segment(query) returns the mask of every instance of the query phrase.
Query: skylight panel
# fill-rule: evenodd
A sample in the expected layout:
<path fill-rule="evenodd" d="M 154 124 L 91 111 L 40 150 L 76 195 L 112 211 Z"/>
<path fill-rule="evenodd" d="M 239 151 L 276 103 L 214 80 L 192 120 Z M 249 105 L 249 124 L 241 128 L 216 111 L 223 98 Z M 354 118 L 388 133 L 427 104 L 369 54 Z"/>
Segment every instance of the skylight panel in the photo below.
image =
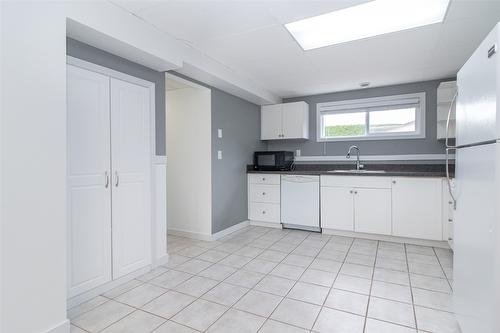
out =
<path fill-rule="evenodd" d="M 304 50 L 309 50 L 326 46 L 338 44 L 418 27 L 443 22 L 450 0 L 375 0 L 369 2 L 317 16 L 289 23 L 284 25 Z"/>

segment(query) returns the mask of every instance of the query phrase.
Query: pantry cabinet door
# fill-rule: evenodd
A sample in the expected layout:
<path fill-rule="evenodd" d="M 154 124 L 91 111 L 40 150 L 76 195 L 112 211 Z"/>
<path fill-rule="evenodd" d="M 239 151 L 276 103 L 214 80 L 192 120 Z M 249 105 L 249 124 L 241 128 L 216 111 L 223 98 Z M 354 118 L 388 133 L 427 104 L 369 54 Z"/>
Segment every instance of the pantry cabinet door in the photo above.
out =
<path fill-rule="evenodd" d="M 111 215 L 110 170 L 110 140 L 109 77 L 71 65 L 67 65 L 67 133 L 68 145 L 67 156 L 68 160 L 67 165 L 68 196 L 67 225 L 68 297 L 72 297 L 94 288 L 111 280 Z"/>
<path fill-rule="evenodd" d="M 416 238 L 432 240 L 442 240 L 443 236 L 442 217 L 442 186 L 440 178 L 401 178 L 393 178 L 392 191 L 393 235 L 396 236 Z"/>
<path fill-rule="evenodd" d="M 354 191 L 354 199 L 355 231 L 357 232 L 390 235 L 392 227 L 391 214 L 391 189 L 385 189 L 355 188 Z"/>
<path fill-rule="evenodd" d="M 113 179 L 112 196 L 113 258 L 113 278 L 115 279 L 130 273 L 151 263 L 151 218 L 150 187 L 151 169 L 150 112 L 151 94 L 149 88 L 112 78 L 111 83 L 111 142 Z"/>
<path fill-rule="evenodd" d="M 321 227 L 327 229 L 354 231 L 354 216 L 353 195 L 353 191 L 351 188 L 339 187 L 321 187 Z"/>

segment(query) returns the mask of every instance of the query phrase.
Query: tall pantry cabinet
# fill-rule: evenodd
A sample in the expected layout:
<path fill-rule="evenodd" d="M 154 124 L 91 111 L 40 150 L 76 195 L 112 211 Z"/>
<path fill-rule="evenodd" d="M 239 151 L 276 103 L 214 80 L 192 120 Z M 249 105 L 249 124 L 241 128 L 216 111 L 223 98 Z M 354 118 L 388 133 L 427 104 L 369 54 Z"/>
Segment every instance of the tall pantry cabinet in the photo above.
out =
<path fill-rule="evenodd" d="M 67 69 L 67 92 L 68 164 L 67 168 L 68 182 L 68 298 L 73 297 L 151 264 L 151 139 L 150 132 L 151 88 L 134 82 L 120 79 L 68 64 Z"/>

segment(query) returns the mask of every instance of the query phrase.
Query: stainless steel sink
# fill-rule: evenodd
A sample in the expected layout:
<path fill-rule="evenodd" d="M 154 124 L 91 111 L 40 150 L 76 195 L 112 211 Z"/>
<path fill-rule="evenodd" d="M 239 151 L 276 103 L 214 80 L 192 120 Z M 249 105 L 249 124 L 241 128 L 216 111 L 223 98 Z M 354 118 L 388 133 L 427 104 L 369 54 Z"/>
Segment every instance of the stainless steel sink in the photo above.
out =
<path fill-rule="evenodd" d="M 360 173 L 373 173 L 375 174 L 380 173 L 384 173 L 387 171 L 383 170 L 368 170 L 362 169 L 358 170 L 354 169 L 349 169 L 351 170 L 330 170 L 327 172 L 332 173 L 351 173 L 355 174 Z"/>

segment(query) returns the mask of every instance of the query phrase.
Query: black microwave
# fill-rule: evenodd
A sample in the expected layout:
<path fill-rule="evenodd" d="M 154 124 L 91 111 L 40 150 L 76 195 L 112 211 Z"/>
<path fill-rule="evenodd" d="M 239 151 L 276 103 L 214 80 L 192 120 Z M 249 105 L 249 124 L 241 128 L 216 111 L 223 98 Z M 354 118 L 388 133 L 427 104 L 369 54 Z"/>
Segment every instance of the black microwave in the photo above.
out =
<path fill-rule="evenodd" d="M 275 170 L 278 171 L 282 171 L 291 170 L 293 164 L 294 158 L 294 153 L 289 151 L 262 151 L 260 152 L 254 152 L 254 169 L 262 171 L 271 171 Z"/>

